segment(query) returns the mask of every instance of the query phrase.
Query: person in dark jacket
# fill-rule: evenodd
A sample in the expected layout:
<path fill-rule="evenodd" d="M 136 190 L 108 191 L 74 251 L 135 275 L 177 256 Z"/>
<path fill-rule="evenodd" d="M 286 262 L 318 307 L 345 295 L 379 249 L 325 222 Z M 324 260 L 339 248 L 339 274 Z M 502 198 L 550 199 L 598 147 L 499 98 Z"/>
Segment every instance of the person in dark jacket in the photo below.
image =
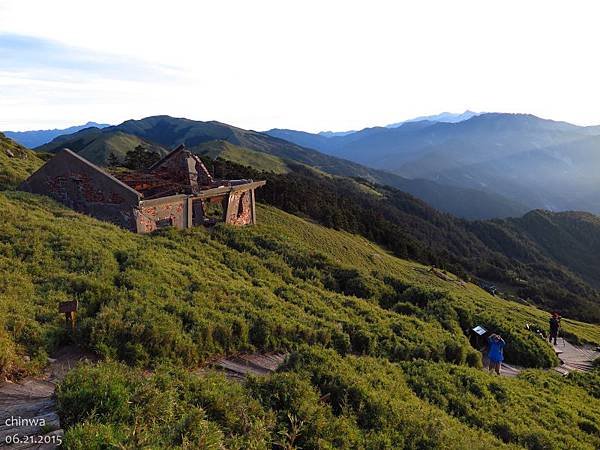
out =
<path fill-rule="evenodd" d="M 557 338 L 559 333 L 560 327 L 560 320 L 561 320 L 560 316 L 557 312 L 553 312 L 551 317 L 549 321 L 549 324 L 550 330 L 548 339 L 550 343 L 551 342 L 553 341 L 554 345 L 557 345 Z"/>
<path fill-rule="evenodd" d="M 500 376 L 500 369 L 502 362 L 504 358 L 503 353 L 503 349 L 505 345 L 505 342 L 499 334 L 492 334 L 488 339 L 488 359 L 489 361 L 488 368 L 490 372 L 494 371 Z"/>

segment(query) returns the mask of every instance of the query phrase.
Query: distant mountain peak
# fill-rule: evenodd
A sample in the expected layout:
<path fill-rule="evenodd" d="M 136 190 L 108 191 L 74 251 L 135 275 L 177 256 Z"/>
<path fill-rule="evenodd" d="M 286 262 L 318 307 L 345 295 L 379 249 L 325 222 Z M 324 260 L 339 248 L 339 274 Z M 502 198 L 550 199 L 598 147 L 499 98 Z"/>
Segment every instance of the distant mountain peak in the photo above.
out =
<path fill-rule="evenodd" d="M 467 110 L 462 113 L 443 112 L 435 115 L 421 116 L 411 119 L 406 120 L 401 122 L 390 124 L 385 127 L 390 128 L 396 128 L 403 125 L 407 123 L 416 122 L 427 121 L 432 122 L 453 123 L 457 123 L 468 120 L 474 117 L 485 113 L 476 112 L 469 110 Z"/>
<path fill-rule="evenodd" d="M 351 130 L 347 131 L 336 132 L 332 131 L 322 131 L 317 134 L 325 137 L 328 137 L 345 136 L 356 132 L 358 130 Z"/>

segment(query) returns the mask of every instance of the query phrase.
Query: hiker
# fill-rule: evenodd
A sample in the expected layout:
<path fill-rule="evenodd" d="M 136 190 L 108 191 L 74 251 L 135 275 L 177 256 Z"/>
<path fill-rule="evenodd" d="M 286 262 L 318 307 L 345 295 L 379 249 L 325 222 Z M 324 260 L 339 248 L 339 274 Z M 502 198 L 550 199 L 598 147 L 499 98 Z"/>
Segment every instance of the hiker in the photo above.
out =
<path fill-rule="evenodd" d="M 505 342 L 499 334 L 492 334 L 488 339 L 488 368 L 490 372 L 494 371 L 500 376 L 500 370 L 501 364 L 504 358 L 503 355 L 503 349 L 505 345 Z"/>
<path fill-rule="evenodd" d="M 561 321 L 560 314 L 557 312 L 553 312 L 551 317 L 549 321 L 550 329 L 549 335 L 548 337 L 548 341 L 551 342 L 553 341 L 554 345 L 557 345 L 557 338 L 559 333 L 560 327 L 560 319 Z"/>

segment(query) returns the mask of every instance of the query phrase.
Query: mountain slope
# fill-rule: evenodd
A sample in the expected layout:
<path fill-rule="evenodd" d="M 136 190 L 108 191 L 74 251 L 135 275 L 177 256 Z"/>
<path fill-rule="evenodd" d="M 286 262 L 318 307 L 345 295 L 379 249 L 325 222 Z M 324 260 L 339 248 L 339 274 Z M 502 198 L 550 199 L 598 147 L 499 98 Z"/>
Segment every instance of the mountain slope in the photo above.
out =
<path fill-rule="evenodd" d="M 430 308 L 439 300 L 472 315 L 512 337 L 511 359 L 525 365 L 548 365 L 556 361 L 543 340 L 532 340 L 520 322 L 526 318 L 543 327 L 547 314 L 531 307 L 493 297 L 475 286 L 442 280 L 422 265 L 396 258 L 363 238 L 310 223 L 271 207 L 259 207 L 260 226 L 238 229 L 221 225 L 210 233 L 201 228 L 183 232 L 174 230 L 147 236 L 138 235 L 70 211 L 44 197 L 22 193 L 0 192 L 0 203 L 9 218 L 0 228 L 1 241 L 9 243 L 12 256 L 1 256 L 3 276 L 12 282 L 2 285 L 2 308 L 7 311 L 19 302 L 23 306 L 14 313 L 28 326 L 14 331 L 20 351 L 34 351 L 43 342 L 28 339 L 27 327 L 37 333 L 60 333 L 64 325 L 57 314 L 47 321 L 35 322 L 55 308 L 58 299 L 79 295 L 81 336 L 87 346 L 131 362 L 164 358 L 189 366 L 215 353 L 253 346 L 264 350 L 282 348 L 302 342 L 318 342 L 343 350 L 346 342 L 356 352 L 410 360 L 420 345 L 443 357 L 445 345 L 467 345 L 458 322 L 440 326 L 434 309 L 428 310 L 422 297 L 431 289 Z M 564 330 L 585 341 L 600 342 L 599 327 L 567 321 Z M 211 336 L 193 331 L 217 322 L 222 327 Z M 399 301 L 415 303 L 402 313 L 388 309 Z M 162 327 L 153 330 L 158 319 Z M 52 276 L 37 277 L 38 272 Z M 41 314 L 29 314 L 37 308 Z"/>
<path fill-rule="evenodd" d="M 149 151 L 158 153 L 161 157 L 168 154 L 169 150 L 157 145 L 148 142 L 135 136 L 130 135 L 120 132 L 104 133 L 96 139 L 79 151 L 78 154 L 96 164 L 104 165 L 108 163 L 111 154 L 120 160 L 124 160 L 127 152 L 133 150 L 138 146 L 143 146 Z"/>
<path fill-rule="evenodd" d="M 598 419 L 598 400 L 569 379 L 535 371 L 515 380 L 499 379 L 479 370 L 439 362 L 445 360 L 479 362 L 462 333 L 462 328 L 481 323 L 505 335 L 507 357 L 526 364 L 554 364 L 552 350 L 545 341 L 523 328 L 523 322 L 543 327 L 547 316 L 534 308 L 498 299 L 473 286 L 442 280 L 422 266 L 395 258 L 360 237 L 314 225 L 273 208 L 259 207 L 260 226 L 240 229 L 221 227 L 211 234 L 201 229 L 139 236 L 64 209 L 47 199 L 25 193 L 0 193 L 0 205 L 10 219 L 0 225 L 0 239 L 9 246 L 11 257 L 0 256 L 0 271 L 7 283 L 0 285 L 0 332 L 8 333 L 0 354 L 14 350 L 13 364 L 22 364 L 24 353 L 41 362 L 38 351 L 48 337 L 64 338 L 63 319 L 55 312 L 57 301 L 78 296 L 80 309 L 78 341 L 84 346 L 140 369 L 105 362 L 77 368 L 59 388 L 57 396 L 67 442 L 86 448 L 92 443 L 153 443 L 163 449 L 178 441 L 168 429 L 177 423 L 177 436 L 252 446 L 252 442 L 270 442 L 278 430 L 287 428 L 292 414 L 313 431 L 301 435 L 296 444 L 352 443 L 361 448 L 383 439 L 401 447 L 404 440 L 449 448 L 502 448 L 502 423 L 511 429 L 510 445 L 529 439 L 570 443 L 575 439 L 582 448 L 594 448 L 598 438 L 568 425 L 584 410 L 588 422 Z M 213 356 L 240 351 L 293 350 L 291 359 L 278 374 L 241 383 L 228 381 L 204 369 L 196 376 L 185 369 Z M 594 342 L 600 341 L 599 328 L 565 320 L 565 331 Z M 477 423 L 471 415 L 457 412 L 468 403 L 487 419 Z M 506 412 L 499 420 L 486 412 L 490 408 Z M 548 415 L 561 422 L 554 427 L 547 426 Z M 453 393 L 468 381 L 465 392 Z M 170 361 L 166 368 L 156 361 Z M 391 361 L 406 361 L 401 367 Z"/>
<path fill-rule="evenodd" d="M 17 132 L 9 131 L 3 132 L 6 136 L 14 140 L 24 146 L 30 148 L 38 147 L 51 141 L 55 138 L 62 135 L 74 133 L 83 129 L 92 127 L 103 128 L 109 126 L 108 124 L 101 124 L 94 122 L 89 122 L 83 125 L 74 126 L 63 129 L 37 130 Z"/>
<path fill-rule="evenodd" d="M 513 244 L 503 246 L 501 242 L 493 239 L 487 240 L 485 231 L 478 232 L 479 237 L 490 246 L 495 246 L 508 256 L 518 258 L 530 264 L 539 264 L 549 258 L 559 263 L 577 273 L 592 286 L 600 289 L 600 267 L 598 259 L 600 252 L 600 217 L 585 212 L 571 212 L 553 213 L 549 211 L 535 210 L 520 218 L 490 221 L 485 224 L 492 227 L 500 226 L 508 233 L 514 233 L 513 242 L 517 241 L 521 243 L 517 247 Z M 538 250 L 534 253 L 523 252 L 522 249 L 533 246 Z M 470 224 L 474 230 L 483 224 L 479 222 Z"/>
<path fill-rule="evenodd" d="M 219 158 L 239 164 L 252 167 L 258 170 L 280 174 L 289 172 L 290 168 L 283 159 L 269 154 L 252 150 L 235 145 L 226 141 L 214 140 L 199 145 L 194 148 L 194 152 L 199 155 L 215 159 Z"/>
<path fill-rule="evenodd" d="M 289 174 L 279 175 L 264 173 L 226 163 L 214 162 L 215 173 L 218 177 L 267 179 L 267 185 L 258 192 L 258 199 L 289 212 L 315 220 L 323 225 L 359 234 L 383 245 L 400 257 L 408 258 L 447 269 L 465 276 L 474 276 L 488 283 L 498 283 L 505 295 L 512 295 L 537 304 L 549 310 L 556 309 L 585 320 L 600 322 L 600 260 L 597 242 L 600 238 L 600 223 L 594 215 L 577 213 L 562 214 L 534 211 L 519 219 L 467 222 L 434 210 L 424 203 L 404 193 L 388 187 L 374 185 L 363 180 L 327 177 L 301 167 L 296 167 Z M 534 217 L 545 217 L 542 227 Z"/>
<path fill-rule="evenodd" d="M 0 190 L 14 188 L 24 179 L 36 170 L 43 164 L 43 160 L 34 152 L 27 149 L 8 138 L 4 134 L 0 133 Z"/>
<path fill-rule="evenodd" d="M 66 147 L 76 152 L 90 161 L 96 164 L 103 165 L 107 164 L 111 153 L 120 160 L 124 160 L 126 153 L 141 145 L 150 151 L 156 152 L 161 156 L 165 155 L 169 152 L 166 148 L 146 141 L 134 135 L 127 134 L 120 131 L 107 131 L 96 128 L 88 128 L 70 135 L 60 136 L 48 143 L 35 149 L 37 151 L 43 151 L 51 153 L 55 153 Z"/>
<path fill-rule="evenodd" d="M 501 243 L 505 248 L 487 238 L 489 232 L 494 236 L 495 228 L 488 223 L 472 226 L 433 210 L 426 205 L 403 193 L 380 186 L 374 186 L 364 179 L 346 180 L 321 176 L 305 166 L 295 164 L 265 153 L 244 149 L 222 141 L 209 141 L 196 146 L 196 150 L 213 156 L 234 155 L 223 158 L 253 165 L 247 158 L 254 158 L 254 163 L 269 172 L 262 172 L 214 173 L 217 177 L 267 179 L 269 183 L 259 196 L 277 206 L 295 213 L 303 213 L 325 224 L 361 234 L 394 250 L 398 255 L 449 268 L 460 273 L 473 275 L 500 284 L 516 296 L 530 299 L 547 308 L 557 308 L 588 320 L 600 320 L 600 306 L 597 281 L 600 275 L 592 271 L 584 272 L 582 266 L 573 264 L 539 248 L 539 242 L 524 235 L 526 228 L 514 233 L 504 224 L 500 226 Z M 579 246 L 556 240 L 566 250 L 578 248 L 585 252 L 585 260 L 591 263 L 597 260 L 597 253 L 586 251 L 595 248 L 581 235 Z M 79 137 L 84 148 L 102 138 L 94 137 L 88 142 Z M 523 255 L 514 255 L 509 250 L 514 247 L 523 249 Z M 289 173 L 289 177 L 275 178 L 273 172 L 281 174 Z M 112 131 L 99 136 L 114 136 L 121 132 Z M 87 130 L 87 134 L 97 136 L 98 130 Z M 464 205 L 467 210 L 472 205 Z"/>
<path fill-rule="evenodd" d="M 519 216 L 527 210 L 517 201 L 510 201 L 500 196 L 471 189 L 443 186 L 431 181 L 421 180 L 409 180 L 387 172 L 371 169 L 346 160 L 337 158 L 261 133 L 245 130 L 217 122 L 203 122 L 174 118 L 167 116 L 156 116 L 138 120 L 129 120 L 120 125 L 106 128 L 102 130 L 93 129 L 85 130 L 70 136 L 63 136 L 50 143 L 37 149 L 47 151 L 54 151 L 59 148 L 67 146 L 78 152 L 99 136 L 118 132 L 136 136 L 148 142 L 152 142 L 166 148 L 173 148 L 183 143 L 193 151 L 201 149 L 201 145 L 215 140 L 228 142 L 234 145 L 273 156 L 285 161 L 292 161 L 313 167 L 321 171 L 334 175 L 358 177 L 381 184 L 393 186 L 418 196 L 440 210 L 475 219 L 480 218 Z"/>

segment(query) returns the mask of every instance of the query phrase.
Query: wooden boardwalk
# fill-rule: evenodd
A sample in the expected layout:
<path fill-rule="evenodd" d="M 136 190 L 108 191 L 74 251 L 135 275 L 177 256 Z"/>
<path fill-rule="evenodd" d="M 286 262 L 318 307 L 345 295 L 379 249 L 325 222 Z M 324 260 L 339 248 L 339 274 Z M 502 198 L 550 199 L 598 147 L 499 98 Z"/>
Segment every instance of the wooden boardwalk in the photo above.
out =
<path fill-rule="evenodd" d="M 558 345 L 553 346 L 558 356 L 561 361 L 561 365 L 553 369 L 564 375 L 565 375 L 573 371 L 589 371 L 592 367 L 592 363 L 595 359 L 600 357 L 600 352 L 595 348 L 588 346 L 576 346 L 561 338 L 559 338 Z"/>
<path fill-rule="evenodd" d="M 564 376 L 574 371 L 584 372 L 592 369 L 592 363 L 596 358 L 600 358 L 600 351 L 596 348 L 589 346 L 575 346 L 562 338 L 558 338 L 558 345 L 553 347 L 561 363 L 560 365 L 551 369 L 558 372 Z M 508 365 L 503 363 L 501 369 L 501 375 L 509 377 L 515 377 L 524 369 L 520 367 Z"/>
<path fill-rule="evenodd" d="M 229 377 L 242 379 L 249 375 L 263 376 L 274 372 L 284 362 L 287 355 L 282 353 L 269 353 L 265 354 L 243 354 L 220 358 L 210 363 L 212 367 L 225 372 Z"/>

